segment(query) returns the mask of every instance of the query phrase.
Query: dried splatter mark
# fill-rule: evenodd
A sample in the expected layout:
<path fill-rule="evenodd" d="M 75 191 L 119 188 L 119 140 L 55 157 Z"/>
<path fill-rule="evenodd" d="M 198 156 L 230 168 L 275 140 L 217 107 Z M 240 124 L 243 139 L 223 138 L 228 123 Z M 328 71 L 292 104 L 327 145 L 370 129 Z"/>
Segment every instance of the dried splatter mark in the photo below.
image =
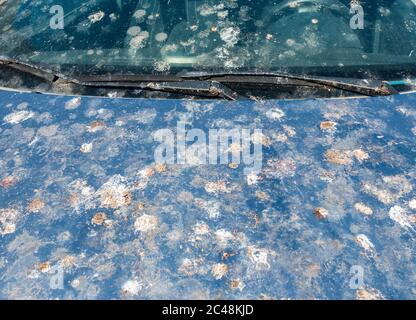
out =
<path fill-rule="evenodd" d="M 101 212 L 95 214 L 91 220 L 91 223 L 95 225 L 102 225 L 107 219 L 107 215 L 105 213 Z"/>
<path fill-rule="evenodd" d="M 65 255 L 60 261 L 60 266 L 61 266 L 66 269 L 72 268 L 73 267 L 77 265 L 77 257 L 72 255 Z"/>
<path fill-rule="evenodd" d="M 321 269 L 319 264 L 315 264 L 315 263 L 307 266 L 306 271 L 306 276 L 309 278 L 315 278 L 319 276 L 320 272 Z"/>
<path fill-rule="evenodd" d="M 188 276 L 192 276 L 198 274 L 205 274 L 208 272 L 208 268 L 206 267 L 203 259 L 202 258 L 198 258 L 194 259 L 184 258 L 178 270 L 179 272 Z"/>
<path fill-rule="evenodd" d="M 141 28 L 138 26 L 134 26 L 130 27 L 127 31 L 127 34 L 131 36 L 136 36 L 141 32 Z"/>
<path fill-rule="evenodd" d="M 3 119 L 6 123 L 13 124 L 17 124 L 25 121 L 29 119 L 34 117 L 35 114 L 32 112 L 24 110 L 20 111 L 18 111 L 10 114 L 3 118 L 5 119 Z"/>
<path fill-rule="evenodd" d="M 356 149 L 355 151 L 354 149 L 352 153 L 355 158 L 360 162 L 367 160 L 370 158 L 367 152 L 364 151 L 360 149 Z"/>
<path fill-rule="evenodd" d="M 137 174 L 139 178 L 139 180 L 134 183 L 134 188 L 141 190 L 144 190 L 147 186 L 150 180 L 150 179 L 154 174 L 154 169 L 150 167 L 140 170 Z"/>
<path fill-rule="evenodd" d="M 156 230 L 158 226 L 158 218 L 155 216 L 144 214 L 136 219 L 134 226 L 135 230 L 144 233 L 148 233 L 152 232 Z"/>
<path fill-rule="evenodd" d="M 218 264 L 214 264 L 211 268 L 211 272 L 215 279 L 218 280 L 222 279 L 227 273 L 228 271 L 228 267 L 226 264 L 220 263 Z"/>
<path fill-rule="evenodd" d="M 220 30 L 220 37 L 226 44 L 226 45 L 231 47 L 235 45 L 236 45 L 239 40 L 240 30 L 238 27 L 227 27 Z"/>
<path fill-rule="evenodd" d="M 329 215 L 329 212 L 324 208 L 315 208 L 314 210 L 314 214 L 316 218 L 321 219 L 319 220 L 327 219 Z"/>
<path fill-rule="evenodd" d="M 255 144 L 259 145 L 260 144 L 266 147 L 270 147 L 271 145 L 271 141 L 269 137 L 264 134 L 260 132 L 258 132 L 253 134 L 252 133 L 251 140 L 252 141 L 254 145 Z"/>
<path fill-rule="evenodd" d="M 283 125 L 283 128 L 285 132 L 288 136 L 288 137 L 292 137 L 296 136 L 297 132 L 296 132 L 295 128 L 292 127 L 287 125 Z"/>
<path fill-rule="evenodd" d="M 90 23 L 95 23 L 100 21 L 104 18 L 105 14 L 103 11 L 99 11 L 95 13 L 88 16 L 88 19 L 92 22 Z"/>
<path fill-rule="evenodd" d="M 413 190 L 413 186 L 405 177 L 400 175 L 392 176 L 383 177 L 382 182 L 375 185 L 371 183 L 367 182 L 363 183 L 363 190 L 377 198 L 381 202 L 384 204 L 391 204 L 399 199 Z"/>
<path fill-rule="evenodd" d="M 299 1 L 294 0 L 296 1 L 291 1 L 288 3 L 288 7 L 292 8 L 296 8 L 299 7 L 300 3 L 299 5 Z"/>
<path fill-rule="evenodd" d="M 260 179 L 260 178 L 257 174 L 253 173 L 251 173 L 246 176 L 246 181 L 249 186 L 253 186 L 257 184 Z"/>
<path fill-rule="evenodd" d="M 138 295 L 141 289 L 142 289 L 142 285 L 136 280 L 127 280 L 122 286 L 122 287 L 121 291 L 122 295 L 130 296 L 134 296 Z"/>
<path fill-rule="evenodd" d="M 320 123 L 320 129 L 323 131 L 334 131 L 336 128 L 337 123 L 332 121 L 324 121 Z"/>
<path fill-rule="evenodd" d="M 268 269 L 270 268 L 270 263 L 269 265 L 268 258 L 269 250 L 252 246 L 248 247 L 247 252 L 249 258 L 252 263 L 255 264 L 255 267 L 257 270 Z"/>
<path fill-rule="evenodd" d="M 33 200 L 29 203 L 28 210 L 30 213 L 37 213 L 41 211 L 45 206 L 45 204 L 41 198 L 37 198 Z"/>
<path fill-rule="evenodd" d="M 73 110 L 77 108 L 81 105 L 81 97 L 75 97 L 77 98 L 73 98 L 65 103 L 65 107 L 63 107 L 67 110 Z"/>
<path fill-rule="evenodd" d="M 327 150 L 324 156 L 326 161 L 333 164 L 342 165 L 349 165 L 353 163 L 353 161 L 354 157 L 357 161 L 361 162 L 369 159 L 370 158 L 367 152 L 364 151 L 360 149 L 356 149 L 352 151 L 348 150 L 342 150 L 330 149 L 332 150 Z"/>
<path fill-rule="evenodd" d="M 52 125 L 48 126 L 42 127 L 38 130 L 38 134 L 41 136 L 46 137 L 53 137 L 57 133 L 59 126 L 57 125 Z"/>
<path fill-rule="evenodd" d="M 220 214 L 220 203 L 214 200 L 210 200 L 196 199 L 195 202 L 195 204 L 207 213 L 209 218 L 212 219 L 213 219 L 217 218 Z"/>
<path fill-rule="evenodd" d="M 38 265 L 38 270 L 43 273 L 46 273 L 50 271 L 51 269 L 51 265 L 49 261 L 45 261 L 47 262 L 43 262 Z"/>
<path fill-rule="evenodd" d="M 230 281 L 230 285 L 231 289 L 237 290 L 236 289 L 241 291 L 243 290 L 245 286 L 243 281 L 240 279 L 233 279 Z"/>
<path fill-rule="evenodd" d="M 82 144 L 80 148 L 80 152 L 85 153 L 91 153 L 93 148 L 93 143 L 86 143 Z"/>
<path fill-rule="evenodd" d="M 82 179 L 78 179 L 69 184 L 69 188 L 71 192 L 69 202 L 70 200 L 70 205 L 78 211 L 82 206 L 86 209 L 91 209 L 96 207 L 95 198 L 96 197 L 94 188 L 88 185 L 86 181 Z"/>
<path fill-rule="evenodd" d="M 271 159 L 267 161 L 267 165 L 262 171 L 263 174 L 268 177 L 277 178 L 279 179 L 292 177 L 295 176 L 297 168 L 296 162 L 292 159 L 290 158 L 286 158 L 288 159 Z"/>
<path fill-rule="evenodd" d="M 379 189 L 379 188 L 368 183 L 364 183 L 363 186 L 363 190 L 368 193 L 374 196 L 381 202 L 384 204 L 389 204 L 395 201 L 396 200 L 396 196 L 390 193 L 386 190 Z"/>
<path fill-rule="evenodd" d="M 285 115 L 285 114 L 281 109 L 277 108 L 273 108 L 269 110 L 265 113 L 266 117 L 272 120 L 278 120 L 282 119 Z"/>
<path fill-rule="evenodd" d="M 334 181 L 336 177 L 335 176 L 333 173 L 322 169 L 318 170 L 320 171 L 318 177 L 319 175 L 319 179 L 321 179 L 323 181 L 330 182 Z"/>
<path fill-rule="evenodd" d="M 355 242 L 362 247 L 365 251 L 370 252 L 374 252 L 375 250 L 375 248 L 373 244 L 368 238 L 366 235 L 362 234 L 358 234 L 355 238 Z"/>
<path fill-rule="evenodd" d="M 162 173 L 167 171 L 167 165 L 165 164 L 156 164 L 154 167 L 156 172 L 158 173 Z"/>
<path fill-rule="evenodd" d="M 230 193 L 231 191 L 227 186 L 226 182 L 222 180 L 214 182 L 207 182 L 205 185 L 205 191 L 209 193 L 219 194 L 220 193 Z"/>
<path fill-rule="evenodd" d="M 367 216 L 369 216 L 373 214 L 373 210 L 369 207 L 362 203 L 356 203 L 354 206 L 355 209 L 359 212 Z"/>
<path fill-rule="evenodd" d="M 149 37 L 149 33 L 146 31 L 141 31 L 139 34 L 130 40 L 130 46 L 135 49 L 143 48 L 145 45 Z"/>
<path fill-rule="evenodd" d="M 114 221 L 110 219 L 106 219 L 103 224 L 106 228 L 110 228 L 113 227 L 114 222 L 112 222 Z"/>
<path fill-rule="evenodd" d="M 168 62 L 162 61 L 158 61 L 153 64 L 153 66 L 154 70 L 158 72 L 166 72 L 170 70 L 171 66 Z"/>
<path fill-rule="evenodd" d="M 146 15 L 146 10 L 141 9 L 136 11 L 135 12 L 133 16 L 135 17 L 133 18 L 139 19 L 143 19 Z"/>
<path fill-rule="evenodd" d="M 362 289 L 358 289 L 356 293 L 356 298 L 359 300 L 384 300 L 384 298 L 382 294 L 374 289 L 368 289 L 360 288 Z"/>
<path fill-rule="evenodd" d="M 4 178 L 0 181 L 0 186 L 4 188 L 8 188 L 13 186 L 18 182 L 18 178 L 13 176 L 8 176 Z"/>
<path fill-rule="evenodd" d="M 155 36 L 156 41 L 161 42 L 166 41 L 168 37 L 168 35 L 166 33 L 162 32 L 161 33 L 157 33 Z"/>
<path fill-rule="evenodd" d="M 227 260 L 231 257 L 235 255 L 235 254 L 227 252 L 224 252 L 222 255 L 222 260 Z"/>
<path fill-rule="evenodd" d="M 197 235 L 205 235 L 209 233 L 210 231 L 210 230 L 209 226 L 205 223 L 197 223 L 194 227 L 194 233 Z"/>
<path fill-rule="evenodd" d="M 288 141 L 288 138 L 286 134 L 278 133 L 273 135 L 273 139 L 274 139 L 279 142 L 284 143 Z"/>
<path fill-rule="evenodd" d="M 412 210 L 416 210 L 416 199 L 411 199 L 413 200 L 409 201 L 409 206 Z"/>
<path fill-rule="evenodd" d="M 130 205 L 131 201 L 131 193 L 126 184 L 126 179 L 119 175 L 115 175 L 109 179 L 106 183 L 105 182 L 97 192 L 100 198 L 101 206 L 104 208 L 110 208 L 115 209 L 126 206 Z"/>
<path fill-rule="evenodd" d="M 271 200 L 271 199 L 270 195 L 266 192 L 258 190 L 255 193 L 255 197 L 259 200 L 263 201 L 267 201 Z"/>
<path fill-rule="evenodd" d="M 14 233 L 16 229 L 16 223 L 19 216 L 20 215 L 18 211 L 14 209 L 8 208 L 4 209 L 0 209 L 0 235 L 3 236 L 9 234 Z"/>
<path fill-rule="evenodd" d="M 325 160 L 330 163 L 340 165 L 347 165 L 352 164 L 352 159 L 349 151 L 343 150 L 327 150 L 325 154 Z"/>
<path fill-rule="evenodd" d="M 87 131 L 91 133 L 94 133 L 103 130 L 106 126 L 106 124 L 104 122 L 100 121 L 94 121 L 87 127 Z"/>
<path fill-rule="evenodd" d="M 224 248 L 227 246 L 230 241 L 234 241 L 235 240 L 235 236 L 229 231 L 224 229 L 220 229 L 215 232 L 215 234 L 216 240 L 218 245 L 223 248 Z"/>
<path fill-rule="evenodd" d="M 412 227 L 411 222 L 408 215 L 407 215 L 405 210 L 401 207 L 396 205 L 391 208 L 388 213 L 390 218 L 397 223 L 402 227 L 407 230 L 413 230 L 413 225 Z"/>
<path fill-rule="evenodd" d="M 236 163 L 233 162 L 228 165 L 229 168 L 234 170 L 238 168 L 240 166 Z"/>

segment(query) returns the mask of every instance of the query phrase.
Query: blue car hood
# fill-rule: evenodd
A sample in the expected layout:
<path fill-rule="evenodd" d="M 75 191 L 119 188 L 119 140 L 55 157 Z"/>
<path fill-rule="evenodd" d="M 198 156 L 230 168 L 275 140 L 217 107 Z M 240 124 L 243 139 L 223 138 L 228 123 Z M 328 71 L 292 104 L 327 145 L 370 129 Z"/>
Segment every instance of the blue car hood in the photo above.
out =
<path fill-rule="evenodd" d="M 250 299 L 381 299 L 416 298 L 415 224 L 416 220 L 415 167 L 416 145 L 416 94 L 371 98 L 292 101 L 246 101 L 234 102 L 212 101 L 156 100 L 60 96 L 0 91 L 0 298 L 74 299 Z M 179 121 L 185 121 L 188 129 L 198 128 L 208 133 L 209 129 L 230 128 L 261 129 L 262 169 L 257 174 L 246 172 L 244 165 L 230 164 L 207 165 L 155 164 L 155 150 L 160 144 L 152 135 L 159 129 L 175 129 Z"/>

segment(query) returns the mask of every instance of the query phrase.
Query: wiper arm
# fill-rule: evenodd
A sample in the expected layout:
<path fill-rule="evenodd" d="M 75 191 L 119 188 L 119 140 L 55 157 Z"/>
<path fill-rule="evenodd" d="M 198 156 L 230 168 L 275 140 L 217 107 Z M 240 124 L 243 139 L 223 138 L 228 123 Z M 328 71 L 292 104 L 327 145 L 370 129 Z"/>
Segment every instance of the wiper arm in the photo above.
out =
<path fill-rule="evenodd" d="M 125 88 L 146 90 L 181 94 L 188 95 L 208 97 L 221 98 L 229 100 L 245 99 L 246 98 L 219 82 L 208 80 L 187 80 L 175 78 L 171 78 L 171 81 L 140 81 L 138 77 L 135 81 L 133 77 L 127 81 L 119 80 L 114 80 L 82 81 L 81 85 L 89 87 L 97 87 L 101 88 L 105 87 L 110 88 Z"/>
<path fill-rule="evenodd" d="M 378 80 L 322 77 L 318 77 L 280 73 L 257 73 L 243 72 L 218 73 L 196 72 L 188 72 L 178 75 L 178 76 L 184 79 L 213 80 L 220 82 L 227 82 L 242 83 L 246 84 L 251 83 L 258 85 L 265 84 L 286 85 L 305 86 L 320 86 L 337 89 L 367 96 L 386 96 L 398 93 L 399 92 L 386 82 Z"/>
<path fill-rule="evenodd" d="M 136 76 L 88 76 L 77 78 L 72 78 L 43 67 L 29 63 L 0 56 L 0 64 L 14 69 L 24 73 L 38 77 L 52 83 L 59 83 L 57 82 L 77 84 L 84 87 L 109 88 L 130 88 L 163 92 L 178 93 L 189 95 L 219 98 L 230 100 L 244 99 L 238 93 L 217 81 L 199 80 L 186 80 L 172 76 L 154 76 L 150 75 Z"/>
<path fill-rule="evenodd" d="M 64 75 L 43 67 L 29 63 L 9 58 L 5 58 L 0 56 L 0 66 L 2 65 L 17 70 L 21 72 L 35 76 L 45 80 L 49 82 L 55 82 L 59 80 L 64 80 L 68 82 L 81 83 L 76 79 L 70 78 Z"/>

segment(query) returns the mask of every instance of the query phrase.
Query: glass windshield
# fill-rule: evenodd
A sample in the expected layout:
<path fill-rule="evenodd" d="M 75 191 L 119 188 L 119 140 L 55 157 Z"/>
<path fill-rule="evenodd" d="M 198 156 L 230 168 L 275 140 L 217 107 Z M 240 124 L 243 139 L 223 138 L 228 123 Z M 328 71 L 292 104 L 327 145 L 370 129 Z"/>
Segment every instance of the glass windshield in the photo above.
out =
<path fill-rule="evenodd" d="M 71 74 L 165 74 L 185 71 L 259 71 L 268 72 L 280 70 L 335 76 L 355 75 L 370 71 L 385 78 L 396 78 L 400 75 L 415 75 L 416 15 L 416 0 L 372 0 L 360 1 L 338 0 L 97 0 L 0 0 L 0 56 L 46 66 Z"/>

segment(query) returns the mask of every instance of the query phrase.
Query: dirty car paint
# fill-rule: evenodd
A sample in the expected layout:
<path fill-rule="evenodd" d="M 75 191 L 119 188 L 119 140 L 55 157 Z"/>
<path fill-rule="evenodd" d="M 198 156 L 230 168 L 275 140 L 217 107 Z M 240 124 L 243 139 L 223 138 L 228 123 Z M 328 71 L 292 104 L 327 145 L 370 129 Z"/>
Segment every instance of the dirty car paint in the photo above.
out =
<path fill-rule="evenodd" d="M 415 168 L 416 94 L 361 99 L 251 102 L 111 99 L 107 98 L 69 97 L 0 91 L 0 298 L 155 299 L 175 298 L 276 299 L 321 299 L 416 298 L 415 224 L 416 220 Z M 189 128 L 232 128 L 263 129 L 263 169 L 254 179 L 244 174 L 243 166 L 211 165 L 155 165 L 154 150 L 159 144 L 152 139 L 152 133 L 160 129 L 175 128 L 178 121 L 187 119 Z M 362 270 L 363 284 L 354 286 L 354 270 Z M 60 269 L 63 277 L 63 287 L 52 286 Z"/>

